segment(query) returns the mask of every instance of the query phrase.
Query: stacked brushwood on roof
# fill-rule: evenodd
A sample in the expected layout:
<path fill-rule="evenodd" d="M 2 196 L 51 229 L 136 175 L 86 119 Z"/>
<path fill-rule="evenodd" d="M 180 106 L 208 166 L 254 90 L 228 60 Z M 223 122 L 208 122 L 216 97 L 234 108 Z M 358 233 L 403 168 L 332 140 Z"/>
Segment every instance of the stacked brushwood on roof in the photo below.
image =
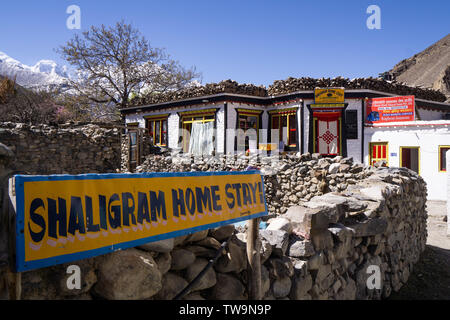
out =
<path fill-rule="evenodd" d="M 131 101 L 131 105 L 138 106 L 174 101 L 223 93 L 238 94 L 259 97 L 275 96 L 292 93 L 297 91 L 312 90 L 317 87 L 343 87 L 346 89 L 367 89 L 395 94 L 396 95 L 413 95 L 417 98 L 426 100 L 442 102 L 446 101 L 446 96 L 440 91 L 415 87 L 410 87 L 394 81 L 391 82 L 380 79 L 372 78 L 361 78 L 351 79 L 339 77 L 333 78 L 322 78 L 318 79 L 306 77 L 298 78 L 291 77 L 285 80 L 277 80 L 271 85 L 267 89 L 263 86 L 257 86 L 250 84 L 240 84 L 232 80 L 227 80 L 216 83 L 212 83 L 200 86 L 193 86 L 189 88 L 177 91 L 170 91 L 162 93 L 155 93 L 145 96 L 136 97 Z"/>
<path fill-rule="evenodd" d="M 267 89 L 263 86 L 257 86 L 250 84 L 240 84 L 232 80 L 226 80 L 218 83 L 212 83 L 200 86 L 193 86 L 184 90 L 174 91 L 170 91 L 162 93 L 153 93 L 147 96 L 137 98 L 132 101 L 132 105 L 146 105 L 186 99 L 217 94 L 224 93 L 228 93 L 246 95 L 260 97 L 267 97 Z"/>
<path fill-rule="evenodd" d="M 416 98 L 433 101 L 444 102 L 446 99 L 445 95 L 439 91 L 430 89 L 426 89 L 415 87 L 410 87 L 401 83 L 385 81 L 385 80 L 373 78 L 361 78 L 351 79 L 339 77 L 333 78 L 323 78 L 317 79 L 304 77 L 302 78 L 289 78 L 285 80 L 276 80 L 268 89 L 268 94 L 271 96 L 275 96 L 283 94 L 287 94 L 292 92 L 306 90 L 312 90 L 317 87 L 343 87 L 346 89 L 367 89 L 395 94 L 398 95 L 415 95 Z"/>

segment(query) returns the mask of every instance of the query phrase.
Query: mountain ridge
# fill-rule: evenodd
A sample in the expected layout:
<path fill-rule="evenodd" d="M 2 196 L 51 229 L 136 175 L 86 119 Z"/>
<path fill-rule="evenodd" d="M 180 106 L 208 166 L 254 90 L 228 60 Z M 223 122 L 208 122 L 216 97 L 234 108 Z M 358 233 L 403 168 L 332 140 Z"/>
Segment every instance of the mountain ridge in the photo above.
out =
<path fill-rule="evenodd" d="M 68 87 L 70 81 L 70 77 L 66 66 L 60 66 L 54 60 L 43 59 L 39 61 L 33 66 L 28 66 L 13 58 L 0 50 L 0 75 L 5 76 L 16 81 L 20 85 L 29 89 L 40 89 L 63 90 Z"/>
<path fill-rule="evenodd" d="M 422 51 L 409 58 L 403 60 L 396 64 L 388 73 L 392 75 L 393 79 L 399 82 L 412 86 L 438 90 L 445 94 L 447 98 L 447 102 L 450 102 L 450 33 L 443 38 L 439 40 Z"/>

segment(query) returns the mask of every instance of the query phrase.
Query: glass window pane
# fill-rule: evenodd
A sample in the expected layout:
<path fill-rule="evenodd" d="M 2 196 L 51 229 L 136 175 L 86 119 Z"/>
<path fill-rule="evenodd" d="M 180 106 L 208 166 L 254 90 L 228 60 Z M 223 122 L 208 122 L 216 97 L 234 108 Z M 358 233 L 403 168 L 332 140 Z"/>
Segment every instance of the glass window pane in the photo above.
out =
<path fill-rule="evenodd" d="M 135 132 L 130 132 L 130 145 L 136 145 L 137 139 L 137 133 Z"/>
<path fill-rule="evenodd" d="M 148 128 L 149 134 L 152 138 L 153 137 L 154 121 L 148 121 L 147 124 L 148 122 Z"/>
<path fill-rule="evenodd" d="M 283 141 L 285 145 L 288 144 L 288 133 L 287 120 L 287 116 L 282 116 L 281 118 L 280 116 L 281 124 L 281 129 L 282 131 L 280 133 Z"/>
<path fill-rule="evenodd" d="M 296 116 L 294 115 L 289 115 L 289 145 L 291 145 L 292 146 L 297 144 L 297 129 Z"/>
<path fill-rule="evenodd" d="M 278 129 L 279 127 L 279 117 L 277 116 L 273 116 L 272 121 L 272 129 Z"/>
<path fill-rule="evenodd" d="M 450 148 L 445 147 L 441 147 L 443 148 L 440 148 L 440 171 L 446 171 L 446 161 L 447 161 L 446 157 L 446 153 Z"/>
<path fill-rule="evenodd" d="M 166 145 L 167 145 L 167 120 L 163 120 L 162 123 L 162 131 L 161 144 Z"/>
<path fill-rule="evenodd" d="M 132 147 L 130 151 L 130 161 L 136 161 L 136 148 L 134 147 Z"/>
<path fill-rule="evenodd" d="M 155 121 L 155 135 L 154 144 L 160 144 L 160 121 Z"/>

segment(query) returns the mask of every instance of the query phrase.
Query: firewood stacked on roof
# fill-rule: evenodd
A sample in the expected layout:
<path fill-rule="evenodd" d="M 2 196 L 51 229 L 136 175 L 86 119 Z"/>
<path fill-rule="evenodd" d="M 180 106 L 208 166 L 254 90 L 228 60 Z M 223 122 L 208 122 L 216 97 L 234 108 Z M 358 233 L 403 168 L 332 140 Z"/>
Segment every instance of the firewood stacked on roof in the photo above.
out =
<path fill-rule="evenodd" d="M 433 101 L 442 102 L 446 101 L 446 96 L 439 91 L 430 89 L 415 87 L 410 87 L 394 81 L 391 82 L 380 79 L 372 78 L 359 78 L 351 79 L 339 77 L 333 78 L 322 78 L 318 79 L 309 77 L 295 78 L 291 77 L 285 80 L 277 80 L 267 88 L 263 86 L 257 86 L 250 84 L 240 84 L 233 80 L 229 80 L 192 87 L 177 91 L 170 91 L 163 93 L 153 93 L 147 96 L 137 97 L 132 100 L 132 105 L 137 106 L 161 103 L 217 94 L 224 93 L 238 94 L 259 97 L 275 96 L 292 93 L 298 91 L 312 90 L 317 87 L 343 87 L 346 89 L 367 89 L 395 94 L 396 95 L 415 95 L 416 98 Z"/>

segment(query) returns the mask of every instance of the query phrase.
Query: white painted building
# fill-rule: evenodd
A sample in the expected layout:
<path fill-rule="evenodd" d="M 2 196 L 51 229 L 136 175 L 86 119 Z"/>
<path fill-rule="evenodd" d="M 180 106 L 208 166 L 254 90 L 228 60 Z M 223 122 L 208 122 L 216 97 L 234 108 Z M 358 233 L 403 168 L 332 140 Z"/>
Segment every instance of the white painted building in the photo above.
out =
<path fill-rule="evenodd" d="M 428 191 L 428 199 L 433 200 L 445 200 L 447 192 L 446 185 L 447 173 L 444 166 L 445 152 L 450 149 L 450 120 L 434 120 L 432 121 L 417 121 L 399 122 L 373 126 L 365 128 L 365 140 L 371 142 L 365 145 L 364 155 L 365 153 L 364 163 L 369 164 L 371 155 L 370 148 L 376 147 L 380 145 L 386 145 L 386 155 L 385 159 L 390 167 L 407 167 L 419 173 L 427 183 Z"/>
<path fill-rule="evenodd" d="M 267 150 L 319 153 L 331 156 L 340 155 L 369 164 L 383 159 L 389 166 L 404 166 L 416 171 L 424 178 L 428 185 L 428 198 L 435 200 L 446 200 L 446 180 L 445 151 L 450 148 L 450 119 L 450 104 L 419 99 L 415 99 L 415 121 L 370 125 L 365 123 L 367 98 L 389 97 L 393 94 L 363 89 L 357 90 L 346 90 L 344 103 L 326 105 L 314 103 L 314 91 L 299 91 L 284 95 L 269 97 L 261 97 L 224 93 L 150 105 L 127 108 L 121 110 L 127 125 L 131 129 L 135 126 L 146 129 L 155 145 L 196 153 L 213 152 L 217 154 L 231 154 L 237 151 L 261 152 Z"/>

